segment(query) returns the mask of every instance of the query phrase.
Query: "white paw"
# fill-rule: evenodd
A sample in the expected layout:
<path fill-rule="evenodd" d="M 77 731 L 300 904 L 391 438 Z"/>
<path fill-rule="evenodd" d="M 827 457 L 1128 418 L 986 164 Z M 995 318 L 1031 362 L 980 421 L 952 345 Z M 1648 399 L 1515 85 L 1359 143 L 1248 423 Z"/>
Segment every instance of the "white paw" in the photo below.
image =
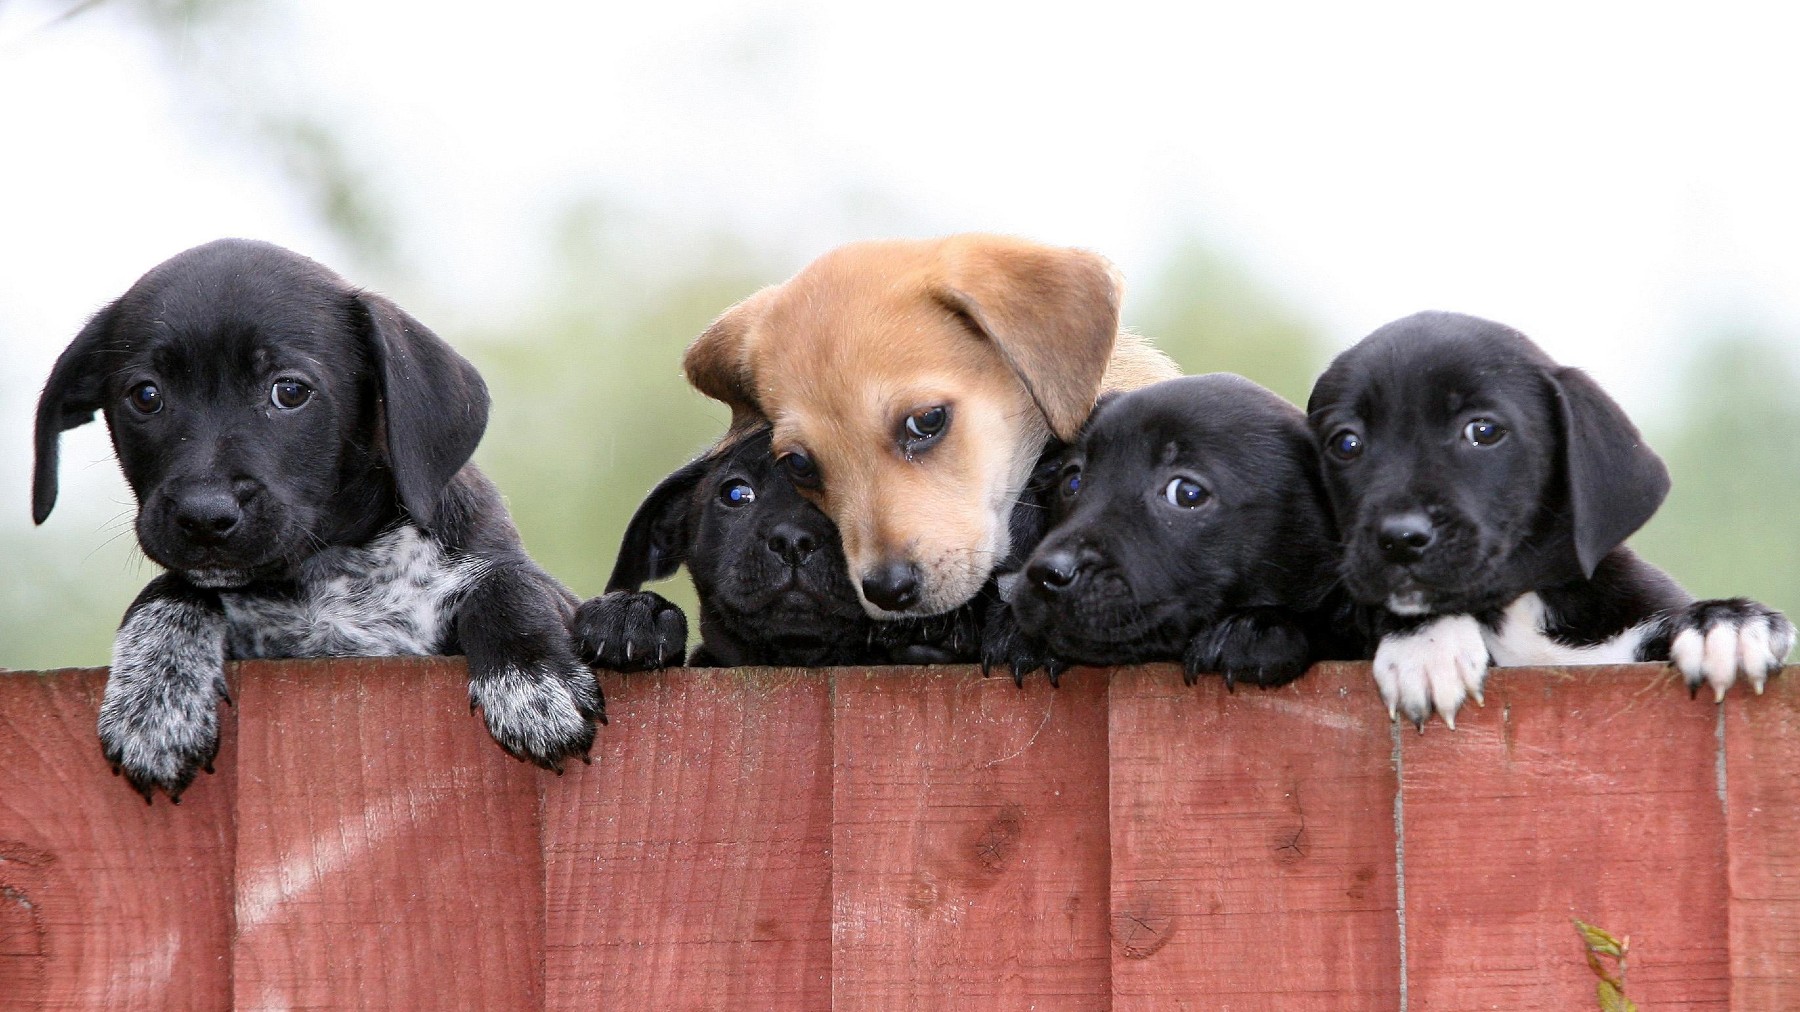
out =
<path fill-rule="evenodd" d="M 1431 620 L 1408 631 L 1385 635 L 1378 644 L 1373 663 L 1374 675 L 1391 717 L 1402 714 L 1422 729 L 1423 723 L 1434 709 L 1453 730 L 1456 712 L 1469 695 L 1482 702 L 1482 688 L 1490 657 L 1478 622 L 1469 615 L 1450 615 Z"/>
<path fill-rule="evenodd" d="M 1703 682 L 1712 687 L 1716 702 L 1722 702 L 1729 688 L 1742 676 L 1756 693 L 1762 693 L 1769 677 L 1780 670 L 1795 641 L 1795 627 L 1783 614 L 1743 599 L 1696 602 L 1670 617 L 1669 660 L 1681 673 L 1692 692 Z"/>
<path fill-rule="evenodd" d="M 561 760 L 572 756 L 588 761 L 595 737 L 594 719 L 604 720 L 604 707 L 594 675 L 583 665 L 573 662 L 564 669 L 548 664 L 500 667 L 477 674 L 470 682 L 471 707 L 479 706 L 495 742 L 515 757 L 561 774 Z"/>
<path fill-rule="evenodd" d="M 99 713 L 98 730 L 105 759 L 148 800 L 161 788 L 176 802 L 201 768 L 209 769 L 219 745 L 217 703 L 226 696 L 224 676 L 224 622 L 219 614 L 184 600 L 153 600 L 135 608 L 117 634 L 112 664 Z"/>

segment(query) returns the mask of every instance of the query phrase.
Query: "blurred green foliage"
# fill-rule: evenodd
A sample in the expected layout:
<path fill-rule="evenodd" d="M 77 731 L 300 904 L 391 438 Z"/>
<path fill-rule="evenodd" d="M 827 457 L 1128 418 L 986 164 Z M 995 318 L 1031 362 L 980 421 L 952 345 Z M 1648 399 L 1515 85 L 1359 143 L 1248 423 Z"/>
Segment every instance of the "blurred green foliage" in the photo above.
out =
<path fill-rule="evenodd" d="M 659 223 L 632 219 L 598 199 L 570 205 L 546 242 L 554 255 L 524 318 L 463 333 L 436 323 L 430 304 L 408 303 L 480 366 L 495 395 L 491 426 L 475 460 L 500 484 L 531 553 L 584 597 L 601 592 L 629 516 L 651 486 L 722 433 L 728 412 L 687 388 L 679 370 L 681 350 L 717 313 L 762 285 L 778 281 L 818 250 L 769 249 L 730 235 L 667 236 Z M 1701 344 L 1681 386 L 1688 392 L 1663 428 L 1647 433 L 1675 474 L 1675 494 L 1634 544 L 1700 596 L 1750 595 L 1795 614 L 1800 608 L 1800 443 L 1794 374 L 1772 341 L 1737 336 Z M 206 79 L 194 91 L 213 96 L 209 114 L 266 151 L 272 168 L 356 254 L 346 273 L 402 276 L 403 223 L 306 96 L 241 81 L 250 66 L 231 44 L 232 34 L 268 12 L 234 0 L 151 0 L 128 6 L 162 45 L 183 49 L 182 72 Z M 9 577 L 0 582 L 0 667 L 35 668 L 107 662 L 112 632 L 126 605 L 155 570 L 136 552 L 129 502 L 118 501 L 71 524 L 68 503 L 51 529 L 0 526 L 0 553 Z M 1223 251 L 1195 237 L 1177 245 L 1161 271 L 1128 291 L 1126 324 L 1165 348 L 1187 371 L 1239 371 L 1301 405 L 1329 353 L 1317 326 Z M 89 449 L 64 455 L 64 474 L 96 457 L 104 435 L 93 425 L 64 439 Z M 657 587 L 691 610 L 692 594 L 683 576 Z M 415 267 L 413 290 L 430 291 L 428 264 Z"/>

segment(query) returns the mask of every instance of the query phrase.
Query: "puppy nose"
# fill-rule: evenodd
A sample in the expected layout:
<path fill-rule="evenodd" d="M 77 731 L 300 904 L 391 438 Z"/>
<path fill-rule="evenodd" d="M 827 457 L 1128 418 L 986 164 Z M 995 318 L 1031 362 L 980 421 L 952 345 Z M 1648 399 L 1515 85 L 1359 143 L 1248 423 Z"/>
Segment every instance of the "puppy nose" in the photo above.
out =
<path fill-rule="evenodd" d="M 1051 551 L 1034 557 L 1027 566 L 1026 575 L 1035 584 L 1047 591 L 1056 592 L 1066 589 L 1076 581 L 1080 574 L 1079 561 L 1071 551 Z"/>
<path fill-rule="evenodd" d="M 882 565 L 864 577 L 862 581 L 863 594 L 871 602 L 887 611 L 903 611 L 919 601 L 919 574 L 917 568 L 909 562 L 890 562 Z"/>
<path fill-rule="evenodd" d="M 1403 564 L 1417 561 L 1434 539 L 1434 531 L 1430 519 L 1422 513 L 1414 512 L 1386 517 L 1381 521 L 1378 531 L 1378 544 L 1383 555 L 1390 563 Z"/>
<path fill-rule="evenodd" d="M 192 539 L 203 542 L 219 542 L 230 534 L 242 518 L 242 508 L 239 496 L 232 490 L 218 489 L 189 494 L 176 501 L 173 518 L 177 526 Z"/>
<path fill-rule="evenodd" d="M 811 533 L 795 525 L 784 523 L 775 527 L 767 539 L 768 548 L 791 566 L 798 567 L 817 550 L 817 543 Z"/>

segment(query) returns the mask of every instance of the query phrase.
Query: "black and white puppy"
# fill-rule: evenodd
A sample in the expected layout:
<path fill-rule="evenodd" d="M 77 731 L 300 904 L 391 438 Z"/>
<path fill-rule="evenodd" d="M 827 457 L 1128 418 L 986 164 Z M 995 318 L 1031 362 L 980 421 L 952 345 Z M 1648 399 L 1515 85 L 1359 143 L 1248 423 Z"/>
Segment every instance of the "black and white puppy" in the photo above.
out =
<path fill-rule="evenodd" d="M 1621 546 L 1660 506 L 1670 486 L 1666 469 L 1619 406 L 1587 374 L 1557 364 L 1524 336 L 1502 325 L 1463 315 L 1429 311 L 1386 325 L 1337 357 L 1315 386 L 1309 405 L 1310 423 L 1323 448 L 1327 489 L 1345 541 L 1344 579 L 1354 598 L 1372 609 L 1375 676 L 1387 705 L 1420 725 L 1434 708 L 1449 725 L 1466 696 L 1480 697 L 1488 666 L 1576 664 L 1671 660 L 1694 691 L 1704 680 L 1719 700 L 1740 676 L 1759 692 L 1794 644 L 1794 626 L 1779 613 L 1742 598 L 1696 602 L 1666 575 Z"/>
<path fill-rule="evenodd" d="M 1182 661 L 1190 685 L 1201 670 L 1270 687 L 1298 678 L 1317 658 L 1357 656 L 1358 646 L 1347 639 L 1349 605 L 1338 585 L 1338 546 L 1320 478 L 1317 450 L 1303 414 L 1279 396 L 1238 375 L 1214 374 L 1169 380 L 1109 398 L 1098 406 L 1064 456 L 1049 530 L 1030 557 L 1011 603 L 1021 629 L 1058 659 L 1105 665 L 1164 660 Z"/>
<path fill-rule="evenodd" d="M 800 495 L 772 457 L 768 426 L 729 439 L 667 477 L 647 496 L 628 525 L 606 593 L 581 605 L 575 623 L 578 649 L 591 664 L 617 670 L 643 670 L 681 663 L 687 632 L 686 619 L 678 607 L 642 585 L 671 576 L 685 563 L 699 596 L 701 641 L 687 662 L 694 666 L 809 666 L 903 663 L 944 663 L 973 660 L 978 643 L 977 609 L 969 606 L 929 618 L 877 621 L 869 617 L 851 583 L 836 527 L 824 513 Z"/>
<path fill-rule="evenodd" d="M 529 559 L 494 487 L 468 462 L 486 426 L 489 398 L 477 370 L 428 329 L 385 298 L 356 289 L 324 266 L 271 244 L 228 238 L 191 249 L 157 266 L 94 317 L 57 361 L 38 405 L 33 510 L 42 524 L 56 501 L 59 433 L 103 415 L 138 507 L 134 526 L 143 552 L 168 571 L 147 585 L 120 626 L 98 724 L 106 758 L 149 800 L 157 788 L 175 800 L 218 751 L 217 702 L 225 696 L 224 663 L 229 658 L 462 653 L 469 659 L 471 705 L 481 707 L 493 736 L 510 754 L 556 770 L 567 756 L 587 757 L 604 710 L 596 681 L 568 643 L 575 597 Z"/>

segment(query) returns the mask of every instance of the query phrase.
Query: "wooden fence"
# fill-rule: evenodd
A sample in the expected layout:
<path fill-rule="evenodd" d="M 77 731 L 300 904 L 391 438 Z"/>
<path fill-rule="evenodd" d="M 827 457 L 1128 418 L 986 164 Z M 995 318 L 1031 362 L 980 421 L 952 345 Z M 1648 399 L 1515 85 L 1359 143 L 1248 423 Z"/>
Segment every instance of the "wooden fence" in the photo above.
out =
<path fill-rule="evenodd" d="M 1216 679 L 1186 689 L 1174 669 L 1074 670 L 1057 690 L 960 669 L 675 672 L 604 679 L 613 720 L 588 766 L 560 778 L 506 759 L 467 710 L 462 663 L 438 659 L 237 664 L 218 773 L 194 785 L 179 806 L 146 804 L 106 770 L 93 735 L 104 671 L 0 674 L 0 1005 L 9 1008 L 806 1009 L 1581 1009 L 1598 1007 L 1573 916 L 1630 937 L 1627 992 L 1646 1009 L 1800 1009 L 1800 687 L 1778 678 L 1765 698 L 1695 703 L 1661 666 L 1497 672 L 1483 708 L 1421 734 L 1389 724 L 1364 666 L 1323 666 L 1293 687 L 1228 695 Z"/>

